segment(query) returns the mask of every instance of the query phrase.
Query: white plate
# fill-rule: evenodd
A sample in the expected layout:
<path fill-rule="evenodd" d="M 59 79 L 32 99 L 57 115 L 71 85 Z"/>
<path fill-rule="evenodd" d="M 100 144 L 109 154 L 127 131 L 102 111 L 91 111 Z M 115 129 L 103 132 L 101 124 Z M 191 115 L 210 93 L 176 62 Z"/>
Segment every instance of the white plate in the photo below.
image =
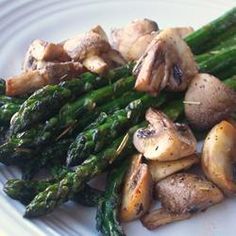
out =
<path fill-rule="evenodd" d="M 22 59 L 29 44 L 33 39 L 38 38 L 57 42 L 76 34 L 88 30 L 92 25 L 101 24 L 109 32 L 110 28 L 124 25 L 131 20 L 137 18 L 148 18 L 156 20 L 160 27 L 190 25 L 196 28 L 215 18 L 235 5 L 235 0 L 207 0 L 190 1 L 184 0 L 161 0 L 157 1 L 133 0 L 108 1 L 96 0 L 86 1 L 76 0 L 58 1 L 59 0 L 43 1 L 18 0 L 4 1 L 0 0 L 0 76 L 5 77 L 18 73 L 20 70 Z M 56 210 L 51 215 L 32 221 L 21 218 L 25 208 L 17 202 L 7 197 L 1 190 L 0 195 L 0 235 L 14 236 L 57 235 L 69 236 L 78 235 L 97 235 L 95 227 L 95 210 L 90 208 L 86 208 L 70 203 L 68 203 Z M 178 236 L 198 236 L 202 235 L 207 236 L 221 236 L 223 235 L 232 236 L 236 235 L 236 226 L 235 222 L 236 214 L 236 199 L 228 200 L 223 203 L 212 208 L 188 220 L 163 227 L 153 232 L 147 231 L 138 221 L 124 225 L 127 235 L 146 236 L 152 235 L 167 236 L 173 235 Z M 8 178 L 19 177 L 20 173 L 14 168 L 10 168 L 0 165 L 0 189 L 2 189 L 4 183 Z"/>

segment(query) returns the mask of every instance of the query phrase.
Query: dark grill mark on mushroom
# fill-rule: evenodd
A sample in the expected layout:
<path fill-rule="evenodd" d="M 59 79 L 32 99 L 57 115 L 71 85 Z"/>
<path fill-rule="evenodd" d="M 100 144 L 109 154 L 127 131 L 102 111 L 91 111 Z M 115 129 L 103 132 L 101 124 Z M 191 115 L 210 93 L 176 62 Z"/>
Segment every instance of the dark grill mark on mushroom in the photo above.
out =
<path fill-rule="evenodd" d="M 155 133 L 155 130 L 145 129 L 139 129 L 137 132 L 137 137 L 140 138 L 147 138 L 151 136 Z"/>
<path fill-rule="evenodd" d="M 173 76 L 178 86 L 179 85 L 182 83 L 183 72 L 181 68 L 176 64 L 173 66 Z"/>

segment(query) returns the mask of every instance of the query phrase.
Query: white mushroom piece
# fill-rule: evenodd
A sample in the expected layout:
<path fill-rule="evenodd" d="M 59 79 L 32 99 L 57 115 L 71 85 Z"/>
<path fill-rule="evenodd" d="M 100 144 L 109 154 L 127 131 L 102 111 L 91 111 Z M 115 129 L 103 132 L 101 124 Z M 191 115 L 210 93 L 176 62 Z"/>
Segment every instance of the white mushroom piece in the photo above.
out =
<path fill-rule="evenodd" d="M 236 109 L 236 92 L 227 86 L 214 76 L 204 73 L 200 73 L 195 76 L 190 84 L 186 93 L 184 101 L 185 105 L 185 113 L 186 117 L 191 125 L 195 128 L 200 129 L 207 129 L 212 127 L 219 122 L 229 117 Z"/>
<path fill-rule="evenodd" d="M 163 161 L 149 160 L 147 163 L 152 176 L 153 181 L 156 182 L 157 182 L 177 172 L 178 172 L 189 169 L 190 168 L 194 165 L 199 163 L 200 161 L 200 159 L 197 154 L 193 154 L 191 155 L 178 160 L 170 161 Z"/>
<path fill-rule="evenodd" d="M 113 29 L 111 33 L 111 41 L 113 48 L 119 51 L 124 58 L 128 61 L 135 61 L 139 59 L 143 54 L 150 43 L 153 39 L 159 32 L 157 23 L 151 20 L 147 19 L 138 19 L 134 20 L 122 28 L 117 29 Z M 179 27 L 175 28 L 171 28 L 182 37 L 183 37 L 194 31 L 191 27 Z"/>
<path fill-rule="evenodd" d="M 11 96 L 15 96 L 24 94 L 32 92 L 49 84 L 56 84 L 62 81 L 70 79 L 84 72 L 83 66 L 78 62 L 63 62 L 59 63 L 49 62 L 45 62 L 39 61 L 41 62 L 37 62 L 36 69 L 34 70 L 29 70 L 20 74 L 16 76 L 9 77 L 6 81 L 6 95 Z"/>
<path fill-rule="evenodd" d="M 187 87 L 191 81 L 192 77 L 198 73 L 198 68 L 197 64 L 194 60 L 191 50 L 176 30 L 170 28 L 162 31 L 158 34 L 155 37 L 148 46 L 146 50 L 133 69 L 133 73 L 136 78 L 135 89 L 139 91 L 147 92 L 151 94 L 156 95 L 165 88 L 172 91 L 184 91 Z"/>
<path fill-rule="evenodd" d="M 106 72 L 110 66 L 116 65 L 120 65 L 125 63 L 125 61 L 120 54 L 116 50 L 112 49 L 109 43 L 106 35 L 104 31 L 100 26 L 97 26 L 85 34 L 81 34 L 74 37 L 65 41 L 63 45 L 64 49 L 73 61 L 78 61 L 82 63 L 89 71 L 96 73 L 101 74 Z"/>
<path fill-rule="evenodd" d="M 153 185 L 152 178 L 147 165 L 141 162 L 142 156 L 143 155 L 137 154 L 132 157 L 132 162 L 124 182 L 121 205 L 120 210 L 120 219 L 125 222 L 133 220 L 139 218 L 143 215 L 149 210 L 152 200 L 152 195 Z"/>
<path fill-rule="evenodd" d="M 144 226 L 150 229 L 154 229 L 162 225 L 189 218 L 194 214 L 205 210 L 213 205 L 217 204 L 223 201 L 224 197 L 222 192 L 212 183 L 208 181 L 204 178 L 194 174 L 186 173 L 179 173 L 168 177 L 162 180 L 156 184 L 155 193 L 160 201 L 162 206 L 162 208 L 148 214 L 144 216 L 141 220 Z"/>
<path fill-rule="evenodd" d="M 65 62 L 70 60 L 70 58 L 63 48 L 63 45 L 59 44 L 52 43 L 37 39 L 32 42 L 29 47 L 27 52 L 26 53 L 25 58 L 23 64 L 23 68 L 22 66 L 23 71 L 36 70 L 38 62 L 44 61 L 45 62 Z"/>
<path fill-rule="evenodd" d="M 213 127 L 207 136 L 204 143 L 201 161 L 203 170 L 206 176 L 220 188 L 225 194 L 229 196 L 236 195 L 236 126 L 235 126 L 227 121 L 222 121 Z"/>
<path fill-rule="evenodd" d="M 196 144 L 197 142 L 193 134 L 188 126 L 184 124 L 174 123 L 163 113 L 154 109 L 150 108 L 146 113 L 146 119 L 149 123 L 148 127 L 139 129 L 136 131 L 133 137 L 133 143 L 137 150 L 144 155 L 147 159 L 161 161 L 170 161 L 177 160 L 195 153 L 196 149 Z"/>
<path fill-rule="evenodd" d="M 139 59 L 147 47 L 150 42 L 152 41 L 154 34 L 151 34 L 157 31 L 158 31 L 158 25 L 154 21 L 147 19 L 137 19 L 139 20 L 134 20 L 124 27 L 119 29 L 113 29 L 111 33 L 111 36 L 112 46 L 121 53 L 122 56 L 128 61 L 133 61 Z"/>

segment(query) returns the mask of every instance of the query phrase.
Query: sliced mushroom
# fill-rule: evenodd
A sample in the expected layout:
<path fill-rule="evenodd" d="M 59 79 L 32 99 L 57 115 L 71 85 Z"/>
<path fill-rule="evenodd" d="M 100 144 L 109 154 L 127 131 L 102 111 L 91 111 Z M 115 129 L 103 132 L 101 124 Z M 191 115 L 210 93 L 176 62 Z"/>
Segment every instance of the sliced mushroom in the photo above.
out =
<path fill-rule="evenodd" d="M 194 165 L 195 164 L 199 163 L 200 159 L 197 154 L 192 154 L 194 155 L 188 156 L 179 160 L 173 161 L 162 162 L 158 161 L 148 161 L 148 166 L 150 170 L 154 182 L 157 182 L 179 171 L 188 169 Z"/>
<path fill-rule="evenodd" d="M 193 214 L 202 211 L 215 204 L 219 203 L 223 201 L 224 197 L 221 191 L 212 183 L 201 177 L 194 174 L 184 173 L 178 173 L 166 178 L 162 180 L 156 184 L 155 192 L 161 202 L 163 208 L 167 209 L 170 212 L 178 214 L 184 214 L 188 213 Z"/>
<path fill-rule="evenodd" d="M 84 70 L 83 66 L 78 62 L 66 62 L 62 63 L 46 62 L 37 62 L 37 70 L 30 71 L 24 72 L 19 75 L 11 77 L 6 80 L 6 94 L 9 96 L 14 96 L 21 95 L 27 93 L 33 92 L 38 89 L 46 85 L 51 84 L 56 84 L 62 81 L 70 79 L 74 76 L 81 74 Z"/>
<path fill-rule="evenodd" d="M 143 215 L 148 211 L 151 204 L 152 196 L 152 180 L 151 175 L 146 164 L 141 163 L 142 154 L 137 154 L 132 157 L 132 163 L 128 173 L 126 177 L 123 190 L 122 201 L 120 211 L 120 219 L 125 222 L 133 220 L 139 218 Z"/>
<path fill-rule="evenodd" d="M 185 95 L 185 113 L 186 117 L 192 126 L 199 129 L 207 129 L 212 127 L 219 122 L 229 117 L 232 112 L 236 111 L 236 92 L 224 85 L 220 80 L 213 76 L 208 74 L 203 73 L 201 74 L 197 74 L 192 81 Z"/>
<path fill-rule="evenodd" d="M 48 81 L 48 79 L 47 75 L 41 74 L 40 72 L 35 70 L 36 71 L 32 71 L 24 72 L 19 75 L 11 77 L 6 80 L 6 95 L 9 96 L 13 96 L 20 95 L 31 92 L 46 85 Z"/>
<path fill-rule="evenodd" d="M 142 128 L 136 131 L 133 138 L 133 143 L 137 150 L 141 153 L 148 159 L 162 161 L 170 161 L 177 160 L 195 153 L 196 147 L 197 142 L 193 134 L 187 125 L 183 124 L 174 123 L 163 113 L 156 110 L 149 108 L 146 114 L 146 119 L 149 123 L 149 126 L 146 128 Z"/>
<path fill-rule="evenodd" d="M 161 209 L 157 209 L 145 215 L 141 218 L 141 221 L 144 226 L 145 227 L 150 230 L 153 230 L 163 225 L 179 221 L 187 219 L 191 217 L 191 213 L 179 214 L 169 212 L 163 208 L 159 208 Z"/>
<path fill-rule="evenodd" d="M 34 67 L 36 66 L 38 61 L 56 61 L 63 62 L 68 61 L 71 59 L 70 58 L 67 54 L 63 48 L 63 46 L 59 44 L 50 43 L 42 40 L 37 39 L 32 42 L 26 54 L 25 59 L 23 65 L 23 70 L 25 71 L 37 69 Z"/>
<path fill-rule="evenodd" d="M 84 34 L 81 34 L 64 42 L 63 46 L 65 50 L 68 54 L 74 61 L 78 61 L 82 63 L 87 69 L 95 73 L 101 74 L 106 72 L 110 66 L 114 63 L 119 65 L 125 63 L 125 61 L 119 53 L 112 49 L 107 39 L 107 37 L 104 31 L 100 26 L 96 26 L 88 32 Z"/>
<path fill-rule="evenodd" d="M 112 46 L 119 51 L 124 58 L 128 61 L 130 61 L 137 60 L 142 54 L 146 48 L 153 38 L 153 36 L 151 36 L 152 32 L 156 32 L 158 29 L 157 23 L 148 19 L 138 19 L 140 20 L 135 20 L 130 23 L 126 26 L 122 28 L 112 30 L 111 35 L 112 42 Z"/>
<path fill-rule="evenodd" d="M 224 191 L 224 193 L 230 196 L 236 194 L 236 153 L 236 128 L 230 123 L 226 121 L 223 121 L 216 125 L 215 125 L 209 133 L 204 143 L 203 151 L 201 161 L 202 159 L 202 165 L 204 172 L 208 178 Z"/>
<path fill-rule="evenodd" d="M 159 93 L 162 89 L 166 88 L 172 91 L 184 91 L 187 87 L 191 81 L 192 77 L 198 73 L 198 68 L 193 56 L 191 50 L 176 30 L 170 28 L 162 31 L 158 34 L 155 37 L 149 45 L 143 55 L 138 61 L 134 68 L 133 73 L 136 78 L 135 90 L 141 91 L 148 92 L 155 95 Z"/>

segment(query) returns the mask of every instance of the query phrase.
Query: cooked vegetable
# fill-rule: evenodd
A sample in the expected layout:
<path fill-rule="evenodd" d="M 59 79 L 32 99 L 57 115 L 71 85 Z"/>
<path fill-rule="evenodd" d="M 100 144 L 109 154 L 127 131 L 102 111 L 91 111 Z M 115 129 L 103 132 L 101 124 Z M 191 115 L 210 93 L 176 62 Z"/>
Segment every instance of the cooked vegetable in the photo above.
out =
<path fill-rule="evenodd" d="M 157 23 L 148 19 L 141 19 L 139 20 L 134 20 L 124 27 L 119 29 L 113 29 L 111 33 L 112 46 L 119 51 L 124 58 L 128 61 L 131 61 L 139 59 L 139 58 L 143 53 L 148 45 L 152 40 L 154 36 L 152 33 L 156 32 L 158 29 Z"/>
<path fill-rule="evenodd" d="M 136 131 L 133 138 L 133 143 L 137 150 L 142 153 L 148 159 L 162 161 L 170 161 L 177 160 L 190 155 L 194 153 L 196 149 L 196 140 L 193 134 L 187 125 L 183 124 L 174 123 L 163 113 L 159 111 L 149 108 L 146 114 L 146 119 L 149 123 L 149 126 L 146 128 L 142 128 Z"/>
<path fill-rule="evenodd" d="M 23 72 L 21 74 L 11 77 L 6 80 L 6 95 L 11 96 L 15 96 L 24 94 L 32 92 L 49 84 L 55 84 L 61 82 L 61 81 L 70 79 L 84 72 L 82 65 L 78 62 L 67 62 L 63 63 L 52 63 L 45 65 L 45 67 L 38 70 Z"/>
<path fill-rule="evenodd" d="M 193 155 L 185 157 L 179 160 L 169 161 L 165 162 L 159 161 L 151 161 L 153 160 L 148 161 L 148 166 L 150 170 L 154 182 L 157 182 L 173 174 L 182 170 L 185 170 L 191 167 L 192 167 L 192 165 L 199 163 L 200 159 L 197 155 L 198 154 L 193 154 Z"/>
<path fill-rule="evenodd" d="M 188 213 L 193 214 L 202 211 L 215 204 L 219 203 L 223 201 L 224 197 L 222 193 L 214 184 L 199 176 L 194 174 L 186 173 L 178 173 L 164 179 L 157 183 L 156 188 L 156 194 L 161 202 L 163 208 L 167 209 L 170 212 L 180 214 L 184 214 Z"/>
<path fill-rule="evenodd" d="M 181 37 L 174 30 L 170 29 L 165 29 L 158 34 L 151 42 L 143 55 L 138 61 L 134 68 L 133 73 L 136 78 L 135 89 L 139 91 L 143 91 L 148 92 L 154 94 L 158 94 L 162 89 L 167 88 L 173 91 L 182 91 L 186 89 L 191 79 L 198 71 L 197 65 L 192 54 L 190 49 Z"/>
<path fill-rule="evenodd" d="M 227 70 L 231 69 L 231 67 L 235 67 L 236 61 L 235 56 L 236 58 L 236 47 L 234 44 L 234 46 L 221 50 L 217 53 L 208 58 L 205 62 L 205 60 L 200 61 L 198 65 L 201 73 L 208 73 L 213 75 L 218 76 L 223 79 L 226 78 L 224 75 L 226 73 L 228 78 L 229 77 L 235 74 L 235 69 L 232 71 L 234 71 L 233 74 L 227 74 Z"/>
<path fill-rule="evenodd" d="M 223 121 L 213 127 L 207 136 L 204 145 L 202 155 L 202 167 L 206 176 L 220 188 L 225 194 L 230 195 L 235 195 L 236 193 L 235 165 L 236 161 L 236 128 L 230 123 L 226 121 Z"/>
<path fill-rule="evenodd" d="M 107 148 L 103 151 L 96 155 L 91 155 L 80 165 L 75 169 L 75 172 L 69 173 L 59 182 L 54 184 L 50 186 L 44 191 L 38 194 L 33 200 L 26 208 L 25 217 L 34 217 L 46 214 L 51 212 L 58 206 L 67 201 L 73 192 L 78 192 L 81 188 L 82 184 L 97 175 L 101 173 L 112 163 L 117 159 L 121 159 L 121 158 L 130 154 L 133 150 L 131 138 L 134 132 L 139 126 L 135 126 L 129 131 L 128 135 L 123 136 L 117 139 Z"/>
<path fill-rule="evenodd" d="M 206 129 L 210 128 L 217 123 L 222 120 L 230 116 L 230 114 L 236 111 L 236 92 L 232 89 L 227 86 L 215 77 L 211 75 L 207 74 L 199 74 L 194 77 L 185 95 L 185 113 L 186 117 L 192 126 L 201 129 Z M 235 80 L 236 84 L 236 79 L 232 79 L 231 81 Z"/>
<path fill-rule="evenodd" d="M 125 179 L 123 189 L 121 206 L 120 211 L 120 217 L 121 221 L 125 221 L 125 222 L 134 220 L 139 218 L 146 213 L 149 209 L 151 205 L 152 201 L 152 194 L 153 184 L 151 175 L 149 170 L 147 164 L 141 162 L 142 156 L 141 154 L 137 154 L 132 157 L 132 162 Z"/>
<path fill-rule="evenodd" d="M 110 65 L 114 63 L 117 65 L 126 63 L 125 61 L 118 52 L 116 52 L 111 48 L 106 35 L 102 28 L 98 26 L 84 34 L 78 35 L 76 37 L 69 39 L 64 42 L 63 46 L 68 55 L 75 61 L 79 61 L 89 70 L 95 73 L 101 74 L 107 71 Z"/>
<path fill-rule="evenodd" d="M 131 69 L 130 66 L 124 66 L 110 71 L 107 75 L 103 77 L 99 77 L 96 75 L 88 72 L 81 75 L 80 78 L 62 82 L 57 85 L 49 85 L 39 90 L 38 90 L 25 101 L 20 108 L 19 112 L 15 116 L 11 123 L 11 129 L 12 133 L 16 133 L 32 126 L 42 121 L 44 121 L 55 114 L 61 107 L 69 101 L 73 101 L 83 94 L 94 89 L 97 89 L 104 86 L 116 81 L 124 76 L 128 75 Z"/>
<path fill-rule="evenodd" d="M 122 94 L 129 89 L 131 89 L 134 83 L 133 77 L 128 77 L 130 78 L 121 79 L 113 84 L 104 87 L 93 91 L 90 93 L 73 102 L 65 104 L 60 110 L 59 114 L 51 118 L 43 124 L 40 124 L 30 129 L 12 136 L 9 141 L 9 145 L 17 147 L 26 147 L 28 148 L 37 147 L 40 145 L 60 139 L 68 133 L 75 129 L 76 125 L 79 121 L 80 117 L 84 114 L 89 111 L 93 111 L 97 105 L 101 105 L 105 103 L 107 99 L 115 98 Z M 0 148 L 3 156 L 4 153 L 4 149 Z"/>
<path fill-rule="evenodd" d="M 35 150 L 31 150 L 30 149 L 28 153 L 22 153 L 20 149 L 19 152 L 19 157 L 15 156 L 15 160 L 9 156 L 7 159 L 8 164 L 12 164 L 17 165 L 21 168 L 22 172 L 22 179 L 24 179 L 28 180 L 33 178 L 40 170 L 44 168 L 49 170 L 55 166 L 58 166 L 65 165 L 67 151 L 69 147 L 73 140 L 72 138 L 68 139 L 63 139 L 56 142 L 46 147 L 42 150 L 37 149 Z M 24 159 L 22 162 L 22 155 L 24 155 Z"/>
<path fill-rule="evenodd" d="M 3 189 L 6 194 L 13 199 L 20 201 L 22 204 L 26 205 L 30 203 L 36 195 L 43 191 L 52 184 L 55 183 L 55 180 L 30 180 L 10 179 L 5 184 Z M 80 192 L 73 195 L 71 200 L 75 201 L 82 205 L 89 206 L 97 206 L 100 199 L 102 198 L 103 192 L 99 190 L 93 188 L 86 184 L 85 185 Z"/>
<path fill-rule="evenodd" d="M 139 99 L 135 100 L 128 104 L 126 108 L 119 110 L 114 113 L 106 118 L 106 122 L 93 128 L 79 134 L 75 140 L 71 145 L 68 151 L 67 160 L 67 165 L 72 166 L 80 163 L 89 155 L 93 153 L 94 154 L 100 151 L 104 146 L 109 144 L 111 140 L 120 136 L 126 130 L 132 126 L 136 124 L 143 119 L 146 109 L 152 105 L 158 106 L 162 104 L 166 99 L 164 95 L 158 98 L 154 98 L 147 95 L 145 95 Z"/>
<path fill-rule="evenodd" d="M 23 70 L 26 71 L 31 70 L 35 70 L 37 65 L 38 61 L 61 61 L 59 62 L 69 61 L 70 59 L 69 57 L 64 50 L 62 45 L 60 44 L 56 44 L 47 42 L 42 40 L 36 39 L 31 43 L 27 52 L 25 58 L 23 65 Z"/>
<path fill-rule="evenodd" d="M 129 160 L 127 159 L 116 168 L 109 172 L 108 177 L 108 181 L 107 183 L 105 192 L 104 197 L 100 202 L 97 209 L 96 220 L 96 227 L 98 231 L 102 233 L 103 236 L 108 235 L 106 236 L 117 235 L 125 235 L 119 221 L 119 210 L 121 202 L 121 197 L 122 187 L 124 180 L 124 178 L 129 166 Z"/>
<path fill-rule="evenodd" d="M 179 221 L 187 219 L 191 217 L 191 215 L 190 213 L 180 214 L 170 212 L 163 208 L 161 208 L 152 211 L 141 218 L 141 223 L 142 221 L 143 226 L 150 230 L 153 230 L 163 225 Z"/>
<path fill-rule="evenodd" d="M 236 30 L 235 26 L 236 22 L 236 6 L 229 11 L 220 17 L 205 25 L 198 30 L 189 35 L 186 39 L 185 39 L 187 43 L 191 48 L 194 54 L 199 54 L 206 51 L 215 46 L 219 44 L 219 42 L 223 41 L 225 34 L 228 32 L 233 35 L 234 34 Z"/>

